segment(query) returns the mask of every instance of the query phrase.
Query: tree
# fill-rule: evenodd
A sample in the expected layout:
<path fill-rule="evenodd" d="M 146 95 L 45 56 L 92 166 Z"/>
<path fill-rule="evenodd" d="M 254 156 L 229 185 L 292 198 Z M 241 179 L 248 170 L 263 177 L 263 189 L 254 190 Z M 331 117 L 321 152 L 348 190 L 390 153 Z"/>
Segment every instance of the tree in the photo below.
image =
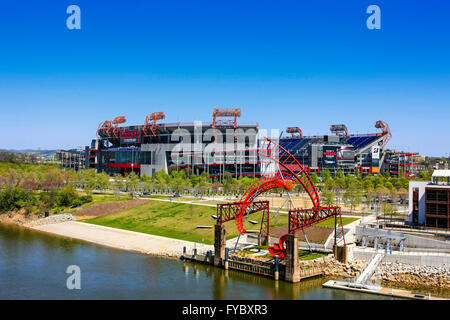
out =
<path fill-rule="evenodd" d="M 375 191 L 377 202 L 377 211 L 379 210 L 380 206 L 389 195 L 390 193 L 388 189 L 384 187 L 380 186 Z"/>
<path fill-rule="evenodd" d="M 351 213 L 353 210 L 353 208 L 358 206 L 362 201 L 362 194 L 360 190 L 352 188 L 350 188 L 344 193 L 343 198 L 344 203 L 349 204 L 351 208 Z"/>
<path fill-rule="evenodd" d="M 317 186 L 319 184 L 320 180 L 316 172 L 313 172 L 310 177 L 313 183 Z"/>
<path fill-rule="evenodd" d="M 51 186 L 51 188 L 61 189 L 65 184 L 66 183 L 64 178 L 65 178 L 60 169 L 56 168 L 52 167 L 54 168 L 50 168 L 44 172 L 43 178 L 43 182 L 46 183 Z"/>
<path fill-rule="evenodd" d="M 325 183 L 330 179 L 332 178 L 329 169 L 323 169 L 321 173 L 322 181 Z"/>
<path fill-rule="evenodd" d="M 394 188 L 393 184 L 391 182 L 387 181 L 388 182 L 385 182 L 384 186 L 388 189 L 391 194 L 392 192 L 392 191 Z"/>
<path fill-rule="evenodd" d="M 331 191 L 335 189 L 336 185 L 335 181 L 331 178 L 330 178 L 326 180 L 324 184 L 325 190 Z"/>
<path fill-rule="evenodd" d="M 366 196 L 366 203 L 368 207 L 375 201 L 377 197 L 377 193 L 376 193 L 375 189 L 371 188 L 367 191 Z"/>
<path fill-rule="evenodd" d="M 110 181 L 110 177 L 107 173 L 103 172 L 100 172 L 102 173 L 96 175 L 96 181 L 95 185 L 96 189 L 100 190 L 104 190 L 109 188 Z"/>
<path fill-rule="evenodd" d="M 335 179 L 344 179 L 345 177 L 343 172 L 341 171 L 343 170 L 338 170 L 335 176 Z"/>
<path fill-rule="evenodd" d="M 150 178 L 150 179 L 144 181 L 143 184 L 143 189 L 148 192 L 149 192 L 153 189 L 154 189 L 155 184 L 154 180 Z"/>
<path fill-rule="evenodd" d="M 225 171 L 224 176 L 224 181 L 229 184 L 231 184 L 232 180 L 232 176 L 230 172 Z"/>
<path fill-rule="evenodd" d="M 155 184 L 158 190 L 163 191 L 167 190 L 168 187 L 170 182 L 170 176 L 163 170 L 161 170 L 155 173 Z"/>
<path fill-rule="evenodd" d="M 58 205 L 67 207 L 71 205 L 73 201 L 77 198 L 77 194 L 74 186 L 72 185 L 67 185 L 66 187 L 59 192 L 58 199 Z"/>
<path fill-rule="evenodd" d="M 185 190 L 186 186 L 188 183 L 185 174 L 184 170 L 180 170 L 182 171 L 174 171 L 171 173 L 170 180 L 170 186 L 172 190 L 173 191 L 177 193 L 181 193 Z"/>
<path fill-rule="evenodd" d="M 404 189 L 405 188 L 400 188 L 397 193 L 398 193 L 398 197 L 403 201 L 407 199 L 408 199 L 409 195 L 409 194 L 408 190 Z"/>
<path fill-rule="evenodd" d="M 201 193 L 202 195 L 208 190 L 211 188 L 210 178 L 207 172 L 202 172 L 201 176 L 200 174 L 200 178 L 199 182 L 196 187 Z"/>
<path fill-rule="evenodd" d="M 367 191 L 373 188 L 374 186 L 373 181 L 372 183 L 372 178 L 371 176 L 367 176 L 362 179 L 362 188 Z"/>
<path fill-rule="evenodd" d="M 395 206 L 394 206 L 390 203 L 383 203 L 382 207 L 382 211 L 385 219 L 389 214 L 392 222 L 393 215 L 395 215 L 397 214 L 397 210 L 396 210 Z"/>
<path fill-rule="evenodd" d="M 127 189 L 130 193 L 131 198 L 134 198 L 135 196 L 136 190 L 138 187 L 140 183 L 140 182 L 139 178 L 136 173 L 132 172 L 126 176 L 126 182 L 125 182 Z"/>
<path fill-rule="evenodd" d="M 331 206 L 335 205 L 335 200 L 336 196 L 335 193 L 329 190 L 324 190 L 326 191 L 323 191 L 321 195 L 322 195 L 323 203 L 327 206 Z"/>
<path fill-rule="evenodd" d="M 335 184 L 334 191 L 339 199 L 340 200 L 342 200 L 342 195 L 344 191 L 346 188 L 345 179 L 343 178 L 337 178 L 333 181 L 335 181 Z"/>
<path fill-rule="evenodd" d="M 121 190 L 125 187 L 124 178 L 119 174 L 114 174 L 113 176 L 114 184 L 114 188 L 116 192 L 116 197 L 119 198 L 120 198 L 120 194 Z"/>

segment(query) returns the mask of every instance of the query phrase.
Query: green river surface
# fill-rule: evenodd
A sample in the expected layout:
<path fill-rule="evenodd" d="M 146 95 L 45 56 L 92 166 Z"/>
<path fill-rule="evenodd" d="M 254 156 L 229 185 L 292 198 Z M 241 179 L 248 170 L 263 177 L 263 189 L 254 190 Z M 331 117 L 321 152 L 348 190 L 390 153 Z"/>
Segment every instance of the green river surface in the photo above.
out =
<path fill-rule="evenodd" d="M 163 258 L 109 248 L 77 240 L 52 235 L 16 226 L 0 224 L 0 299 L 151 299 L 166 300 L 185 299 L 202 300 L 225 299 L 358 299 L 391 299 L 386 297 L 347 291 L 321 288 L 325 278 L 316 278 L 293 284 L 237 271 L 221 269 L 206 265 L 182 261 L 177 259 Z M 69 265 L 78 265 L 81 270 L 81 290 L 67 290 L 66 281 L 69 276 L 66 272 Z"/>

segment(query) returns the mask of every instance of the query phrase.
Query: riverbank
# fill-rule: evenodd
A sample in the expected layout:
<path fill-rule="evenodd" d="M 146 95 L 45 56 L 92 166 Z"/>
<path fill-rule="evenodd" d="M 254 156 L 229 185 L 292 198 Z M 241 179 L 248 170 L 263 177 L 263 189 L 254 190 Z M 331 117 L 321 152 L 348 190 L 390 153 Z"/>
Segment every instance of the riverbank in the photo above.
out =
<path fill-rule="evenodd" d="M 38 220 L 42 218 L 40 217 L 35 215 L 29 214 L 25 214 L 25 210 L 21 210 L 17 211 L 13 211 L 4 213 L 0 213 L 0 223 L 11 224 L 22 226 L 24 226 L 27 224 Z"/>

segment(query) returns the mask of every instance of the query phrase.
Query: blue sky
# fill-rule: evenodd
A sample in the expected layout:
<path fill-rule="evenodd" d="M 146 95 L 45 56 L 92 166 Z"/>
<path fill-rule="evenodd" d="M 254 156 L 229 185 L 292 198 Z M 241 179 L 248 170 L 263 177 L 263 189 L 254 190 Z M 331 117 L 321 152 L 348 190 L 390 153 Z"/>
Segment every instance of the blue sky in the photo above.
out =
<path fill-rule="evenodd" d="M 1 148 L 71 148 L 89 144 L 100 122 L 125 114 L 129 124 L 142 124 L 148 113 L 165 110 L 168 122 L 201 120 L 210 122 L 213 108 L 237 106 L 243 110 L 241 122 L 258 122 L 261 128 L 278 128 L 283 130 L 288 126 L 300 126 L 306 135 L 325 134 L 332 123 L 345 123 L 352 133 L 375 132 L 374 123 L 380 119 L 389 123 L 393 134 L 389 146 L 433 156 L 448 155 L 450 151 L 450 2 L 444 0 L 418 1 L 263 1 L 193 1 L 77 1 L 21 1 L 3 0 L 0 11 L 0 120 Z M 81 9 L 81 30 L 68 30 L 66 26 L 66 7 L 76 3 Z M 366 26 L 366 7 L 376 3 L 381 9 L 381 30 L 369 30 Z"/>

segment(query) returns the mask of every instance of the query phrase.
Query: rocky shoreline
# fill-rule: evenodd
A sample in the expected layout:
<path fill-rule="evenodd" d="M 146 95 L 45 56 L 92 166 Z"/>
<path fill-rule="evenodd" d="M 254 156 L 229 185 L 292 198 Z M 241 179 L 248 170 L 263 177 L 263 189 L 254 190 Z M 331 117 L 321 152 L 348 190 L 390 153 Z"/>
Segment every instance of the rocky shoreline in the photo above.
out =
<path fill-rule="evenodd" d="M 0 223 L 11 224 L 17 225 L 25 227 L 31 227 L 48 224 L 59 223 L 76 220 L 72 214 L 61 214 L 53 215 L 46 217 L 41 217 L 34 215 L 26 215 L 21 212 L 9 212 L 0 214 Z"/>
<path fill-rule="evenodd" d="M 347 263 L 349 264 L 344 264 L 334 259 L 334 255 L 332 254 L 327 255 L 327 256 L 313 260 L 299 261 L 300 267 L 303 268 L 315 267 L 319 267 L 323 268 L 324 276 L 330 277 L 347 278 L 352 278 L 358 276 L 364 269 L 367 263 L 362 260 L 352 260 Z"/>
<path fill-rule="evenodd" d="M 61 223 L 69 221 L 74 221 L 75 217 L 71 214 L 59 214 L 57 215 L 53 215 L 45 218 L 32 221 L 25 224 L 23 225 L 26 227 L 32 227 L 49 224 L 60 223 Z"/>
<path fill-rule="evenodd" d="M 450 295 L 450 268 L 446 267 L 435 267 L 423 265 L 413 265 L 389 262 L 385 262 L 379 265 L 372 278 L 374 282 L 380 283 L 386 286 L 392 286 L 408 288 L 413 288 L 427 290 L 432 290 L 436 289 L 442 291 L 445 295 Z M 347 264 L 343 264 L 338 261 L 331 254 L 325 257 L 308 261 L 299 261 L 302 268 L 315 267 L 322 267 L 324 271 L 324 276 L 336 278 L 356 278 L 364 269 L 368 262 L 361 260 L 351 260 Z"/>
<path fill-rule="evenodd" d="M 37 216 L 31 214 L 27 215 L 23 212 L 19 211 L 13 211 L 15 212 L 10 212 L 0 213 L 0 223 L 15 224 L 15 225 L 24 226 L 29 223 L 41 219 Z"/>
<path fill-rule="evenodd" d="M 373 277 L 375 281 L 380 281 L 383 283 L 390 283 L 398 285 L 404 285 L 412 287 L 421 287 L 436 288 L 450 290 L 450 268 L 444 267 L 436 267 L 421 265 L 411 265 L 399 263 L 385 262 L 378 267 Z"/>

